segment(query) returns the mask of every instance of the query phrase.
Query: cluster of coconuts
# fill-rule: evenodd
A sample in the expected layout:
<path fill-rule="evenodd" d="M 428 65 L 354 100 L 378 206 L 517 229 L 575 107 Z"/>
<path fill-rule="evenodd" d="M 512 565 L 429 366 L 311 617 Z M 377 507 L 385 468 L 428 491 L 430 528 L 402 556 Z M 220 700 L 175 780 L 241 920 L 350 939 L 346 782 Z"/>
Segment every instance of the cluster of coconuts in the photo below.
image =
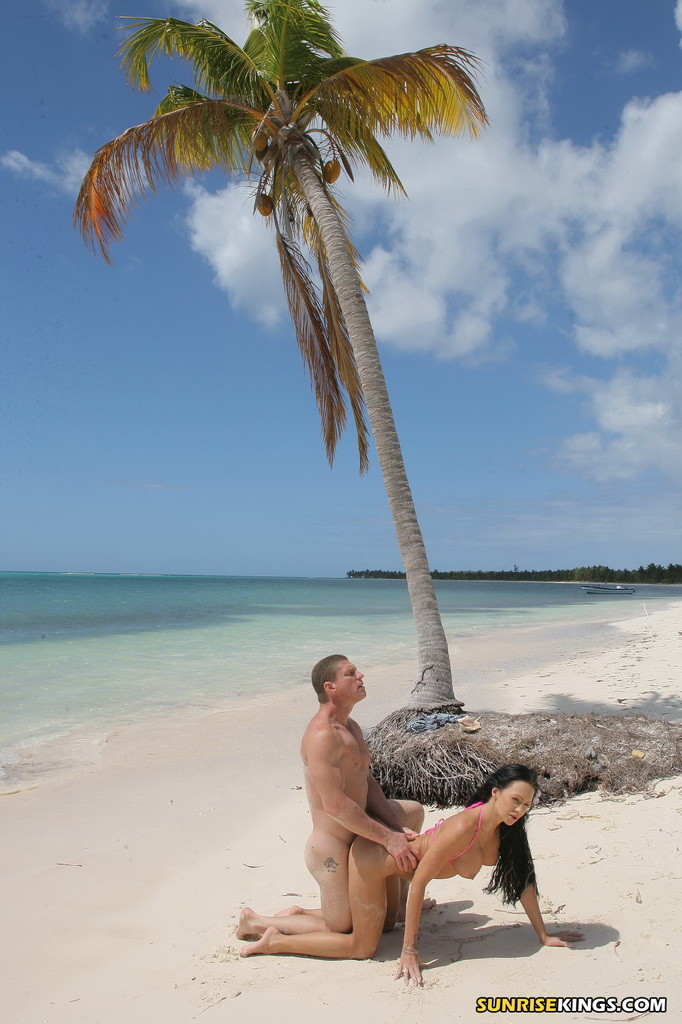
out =
<path fill-rule="evenodd" d="M 270 142 L 268 134 L 261 130 L 256 133 L 253 138 L 253 148 L 256 156 L 260 161 L 264 160 L 269 148 Z M 322 173 L 324 180 L 327 184 L 334 184 L 340 175 L 340 165 L 338 160 L 332 159 L 323 164 Z M 274 206 L 271 196 L 265 193 L 259 193 L 256 200 L 256 208 L 265 218 L 272 213 Z"/>

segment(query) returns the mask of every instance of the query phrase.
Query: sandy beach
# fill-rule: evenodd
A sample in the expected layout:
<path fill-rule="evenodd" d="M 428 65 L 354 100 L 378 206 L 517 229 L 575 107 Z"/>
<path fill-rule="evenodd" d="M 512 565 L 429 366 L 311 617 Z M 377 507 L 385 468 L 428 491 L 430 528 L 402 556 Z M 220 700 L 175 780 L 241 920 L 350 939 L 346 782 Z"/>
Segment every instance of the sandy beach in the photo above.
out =
<path fill-rule="evenodd" d="M 432 883 L 429 893 L 439 904 L 424 917 L 420 947 L 426 966 L 423 990 L 407 990 L 392 980 L 402 932 L 387 935 L 371 962 L 336 962 L 290 957 L 240 958 L 234 928 L 243 905 L 272 913 L 294 902 L 313 905 L 317 894 L 301 858 L 309 821 L 298 758 L 298 739 L 315 706 L 312 691 L 303 689 L 216 714 L 158 720 L 112 732 L 98 768 L 71 778 L 2 795 L 2 1020 L 8 1024 L 182 1024 L 199 1019 L 204 1024 L 274 1018 L 302 1022 L 364 1020 L 395 1024 L 414 1012 L 438 1020 L 485 1020 L 475 1009 L 478 997 L 666 997 L 668 1020 L 680 1019 L 677 956 L 681 778 L 660 781 L 653 796 L 585 794 L 562 805 L 534 810 L 528 830 L 536 862 L 543 911 L 549 923 L 583 931 L 586 939 L 573 949 L 540 948 L 521 908 L 509 908 L 481 891 L 489 876 Z M 580 636 L 577 648 L 570 630 L 514 629 L 461 642 L 452 654 L 467 710 L 641 712 L 682 721 L 678 689 L 682 644 L 682 603 Z M 355 717 L 369 728 L 407 695 L 410 666 L 387 666 L 367 678 L 368 696 Z M 631 1020 L 638 1011 L 566 1012 L 564 1020 Z M 538 1019 L 538 1013 L 521 1013 L 514 1020 Z M 429 808 L 427 825 L 442 815 Z"/>

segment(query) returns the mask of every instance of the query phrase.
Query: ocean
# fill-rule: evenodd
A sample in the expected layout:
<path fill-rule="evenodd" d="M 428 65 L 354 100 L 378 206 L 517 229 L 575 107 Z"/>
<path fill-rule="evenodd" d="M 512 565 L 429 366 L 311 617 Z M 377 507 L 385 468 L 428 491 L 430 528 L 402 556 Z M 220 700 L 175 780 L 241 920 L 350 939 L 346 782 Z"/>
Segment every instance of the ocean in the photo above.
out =
<path fill-rule="evenodd" d="M 308 682 L 311 665 L 328 653 L 344 652 L 366 671 L 378 665 L 414 659 L 415 637 L 405 581 L 376 580 L 0 573 L 0 773 L 8 770 L 26 748 L 86 728 L 108 728 L 149 715 L 186 709 L 215 709 Z M 682 586 L 638 586 L 635 597 L 587 597 L 578 584 L 440 581 L 435 585 L 446 631 L 451 641 L 474 632 L 486 633 L 505 626 L 594 621 L 642 615 L 642 601 L 649 606 L 682 598 Z"/>

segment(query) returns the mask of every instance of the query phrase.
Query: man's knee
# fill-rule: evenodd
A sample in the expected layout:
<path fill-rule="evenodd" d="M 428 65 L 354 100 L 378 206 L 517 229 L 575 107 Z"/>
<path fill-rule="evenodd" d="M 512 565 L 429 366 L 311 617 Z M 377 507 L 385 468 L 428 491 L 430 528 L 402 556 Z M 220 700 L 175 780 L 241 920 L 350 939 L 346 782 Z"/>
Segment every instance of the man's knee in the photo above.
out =
<path fill-rule="evenodd" d="M 370 959 L 376 951 L 378 943 L 359 937 L 353 943 L 350 958 L 361 960 Z"/>
<path fill-rule="evenodd" d="M 346 913 L 337 911 L 332 913 L 322 905 L 323 917 L 327 930 L 336 933 L 349 934 L 352 930 L 352 919 L 350 910 Z"/>
<path fill-rule="evenodd" d="M 320 885 L 321 907 L 325 925 L 329 931 L 341 933 L 348 933 L 352 931 L 352 918 L 348 893 L 348 876 L 346 871 L 339 876 L 334 876 L 333 884 L 330 878 L 326 878 Z"/>

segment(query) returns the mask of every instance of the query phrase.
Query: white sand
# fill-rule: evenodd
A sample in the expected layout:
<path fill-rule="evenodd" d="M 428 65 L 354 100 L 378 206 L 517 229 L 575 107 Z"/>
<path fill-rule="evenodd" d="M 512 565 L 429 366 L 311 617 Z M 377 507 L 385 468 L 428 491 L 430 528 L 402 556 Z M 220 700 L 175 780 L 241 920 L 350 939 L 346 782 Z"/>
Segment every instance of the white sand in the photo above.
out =
<path fill-rule="evenodd" d="M 582 930 L 587 938 L 573 950 L 540 948 L 522 912 L 481 893 L 487 877 L 431 883 L 439 907 L 424 917 L 420 947 L 427 965 L 424 990 L 406 990 L 392 979 L 402 933 L 386 936 L 372 962 L 335 962 L 289 957 L 239 958 L 234 928 L 242 905 L 270 913 L 293 902 L 315 903 L 315 887 L 301 860 L 309 823 L 298 760 L 298 739 L 314 708 L 311 691 L 304 690 L 250 708 L 132 727 L 110 736 L 103 765 L 87 775 L 0 797 L 2 929 L 0 999 L 2 1024 L 179 1024 L 266 1020 L 399 1023 L 413 1019 L 474 1021 L 489 1018 L 474 1011 L 478 996 L 666 996 L 669 1021 L 682 1019 L 678 976 L 679 826 L 682 809 L 682 778 L 658 783 L 656 799 L 635 796 L 613 799 L 591 794 L 533 813 L 530 834 L 538 872 L 543 910 L 551 924 Z M 531 659 L 535 640 L 550 643 L 541 630 L 509 631 L 487 642 L 476 689 L 457 687 L 469 709 L 611 711 L 635 708 L 679 722 L 682 717 L 677 690 L 682 646 L 682 604 L 622 624 L 595 650 L 588 637 L 572 655 L 566 648 L 568 633 L 555 632 L 558 661 Z M 356 716 L 363 725 L 373 723 L 405 696 L 406 667 L 393 665 L 367 679 L 369 695 Z M 460 678 L 481 655 L 479 637 L 454 652 Z M 565 1021 L 633 1019 L 635 1013 L 563 1013 Z M 516 1013 L 512 1020 L 538 1020 L 538 1014 Z"/>

